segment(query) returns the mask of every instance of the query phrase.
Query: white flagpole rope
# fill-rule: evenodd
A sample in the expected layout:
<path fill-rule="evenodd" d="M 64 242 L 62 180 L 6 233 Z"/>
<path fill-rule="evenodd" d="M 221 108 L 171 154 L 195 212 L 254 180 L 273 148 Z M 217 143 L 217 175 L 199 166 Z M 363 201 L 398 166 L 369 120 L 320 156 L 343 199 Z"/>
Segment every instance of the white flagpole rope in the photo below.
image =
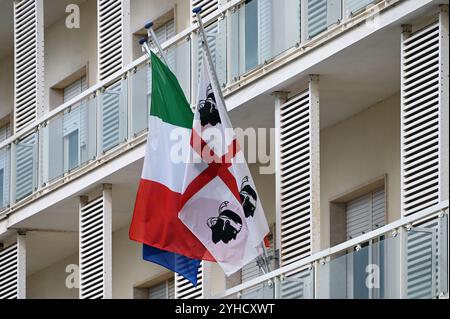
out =
<path fill-rule="evenodd" d="M 193 8 L 192 12 L 196 15 L 199 26 L 199 31 L 202 41 L 202 46 L 205 53 L 206 59 L 212 71 L 214 84 L 217 88 L 217 92 L 219 92 L 219 97 L 226 109 L 225 99 L 224 101 L 223 93 L 221 88 L 219 79 L 213 62 L 211 53 L 207 39 L 207 37 L 202 20 L 201 15 L 202 7 Z M 270 266 L 269 260 L 266 248 L 263 241 L 261 244 L 263 252 L 262 256 L 259 256 L 258 259 L 261 258 L 260 267 L 263 273 L 267 273 L 271 271 Z"/>

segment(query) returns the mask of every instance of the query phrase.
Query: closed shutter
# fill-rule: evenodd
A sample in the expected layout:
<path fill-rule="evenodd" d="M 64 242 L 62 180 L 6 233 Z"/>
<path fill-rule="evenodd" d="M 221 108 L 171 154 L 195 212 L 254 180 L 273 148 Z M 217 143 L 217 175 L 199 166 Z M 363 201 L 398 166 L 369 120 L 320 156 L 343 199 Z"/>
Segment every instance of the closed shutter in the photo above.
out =
<path fill-rule="evenodd" d="M 438 296 L 440 292 L 448 291 L 447 261 L 445 257 L 447 252 L 447 246 L 448 239 L 446 234 L 447 224 L 447 217 L 443 216 L 416 223 L 412 229 L 407 232 L 407 280 L 406 285 L 407 297 L 412 299 L 425 298 L 429 299 Z"/>
<path fill-rule="evenodd" d="M 269 60 L 273 56 L 272 53 L 273 42 L 272 39 L 272 15 L 273 11 L 272 4 L 273 0 L 258 0 L 258 32 L 259 46 L 258 44 L 259 52 L 259 64 L 264 63 L 264 61 Z"/>
<path fill-rule="evenodd" d="M 262 299 L 273 298 L 273 288 L 268 286 L 266 282 L 247 289 L 242 292 L 242 299 Z M 250 280 L 259 277 L 265 273 L 260 269 L 256 259 L 244 266 L 241 270 L 241 276 L 242 284 Z M 267 254 L 271 261 L 274 261 L 273 237 L 270 237 L 270 246 L 267 250 Z M 271 270 L 274 270 L 274 263 L 270 261 Z"/>
<path fill-rule="evenodd" d="M 0 209 L 6 207 L 9 203 L 10 199 L 9 195 L 10 183 L 10 150 L 9 146 L 4 148 L 0 149 Z M 9 124 L 0 128 L 0 142 L 4 141 L 4 140 L 10 136 L 10 129 Z"/>
<path fill-rule="evenodd" d="M 111 298 L 111 223 L 110 190 L 104 191 L 104 195 L 88 203 L 80 204 L 79 237 L 80 251 L 79 249 L 80 280 L 79 293 L 80 299 L 94 299 Z"/>
<path fill-rule="evenodd" d="M 102 94 L 101 115 L 102 151 L 105 152 L 121 143 L 126 137 L 126 93 L 126 81 L 120 81 L 106 89 Z"/>
<path fill-rule="evenodd" d="M 43 86 L 44 78 L 43 71 L 44 73 L 43 22 L 43 0 L 24 0 L 20 1 L 14 1 L 14 68 L 15 72 L 14 77 L 14 131 L 17 132 L 36 120 L 37 117 L 43 113 L 43 103 L 44 91 Z"/>
<path fill-rule="evenodd" d="M 124 29 L 124 5 L 123 0 L 98 0 L 97 3 L 98 39 L 98 79 L 102 80 L 122 69 L 124 62 L 124 45 L 123 41 L 124 35 L 123 33 Z"/>
<path fill-rule="evenodd" d="M 174 282 L 174 299 L 199 299 L 203 298 L 203 261 L 199 267 L 199 271 L 197 276 L 198 280 L 197 283 L 197 287 L 195 287 L 186 279 L 179 275 L 175 273 Z"/>
<path fill-rule="evenodd" d="M 223 18 L 205 27 L 205 31 L 207 38 L 208 44 L 210 49 L 212 60 L 216 70 L 219 80 L 221 86 L 226 83 L 226 31 L 225 33 L 226 26 L 226 22 Z M 197 54 L 197 76 L 199 81 L 200 77 L 201 68 L 203 61 L 203 47 L 201 42 L 201 38 L 199 35 L 197 46 L 198 49 Z"/>
<path fill-rule="evenodd" d="M 202 20 L 203 20 L 212 14 L 217 10 L 219 5 L 219 1 L 217 0 L 191 0 L 191 13 L 193 8 L 200 7 L 202 8 L 201 14 Z M 192 23 L 196 23 L 197 19 L 195 14 L 192 14 Z"/>
<path fill-rule="evenodd" d="M 149 299 L 174 299 L 174 279 L 170 279 L 163 282 L 149 288 Z"/>
<path fill-rule="evenodd" d="M 281 267 L 285 265 L 306 257 L 311 254 L 311 221 L 313 192 L 312 187 L 312 158 L 311 131 L 313 123 L 309 90 L 289 100 L 280 106 L 279 119 L 280 151 L 279 196 L 280 223 L 279 227 L 280 239 L 280 261 Z"/>
<path fill-rule="evenodd" d="M 15 174 L 15 197 L 16 201 L 20 200 L 34 192 L 37 185 L 37 135 L 34 133 L 29 135 L 18 142 L 15 146 L 16 151 Z"/>
<path fill-rule="evenodd" d="M 18 296 L 18 287 L 17 283 L 18 279 L 18 245 L 14 244 L 0 251 L 0 299 L 16 299 Z"/>
<path fill-rule="evenodd" d="M 376 229 L 385 225 L 385 193 L 384 189 L 381 189 L 362 196 L 350 201 L 346 205 L 346 209 L 347 239 L 351 239 Z"/>
<path fill-rule="evenodd" d="M 295 271 L 288 274 L 286 276 L 280 283 L 280 299 L 312 299 L 314 296 L 314 283 L 313 270 L 306 269 L 308 270 Z"/>
<path fill-rule="evenodd" d="M 313 37 L 323 31 L 327 29 L 327 0 L 308 0 L 308 31 L 309 37 Z"/>
<path fill-rule="evenodd" d="M 174 36 L 175 36 L 175 24 L 174 20 L 170 20 L 170 21 L 166 23 L 155 31 L 156 36 L 161 44 L 165 42 Z M 168 61 L 169 67 L 173 72 L 175 71 L 176 63 L 176 52 L 173 47 L 166 52 L 166 57 Z"/>
<path fill-rule="evenodd" d="M 440 89 L 439 34 L 440 30 L 438 22 L 414 33 L 409 37 L 403 40 L 402 47 L 402 58 L 401 115 L 401 196 L 402 212 L 404 216 L 412 214 L 437 204 L 439 200 L 440 130 L 440 108 L 445 106 L 440 106 Z"/>

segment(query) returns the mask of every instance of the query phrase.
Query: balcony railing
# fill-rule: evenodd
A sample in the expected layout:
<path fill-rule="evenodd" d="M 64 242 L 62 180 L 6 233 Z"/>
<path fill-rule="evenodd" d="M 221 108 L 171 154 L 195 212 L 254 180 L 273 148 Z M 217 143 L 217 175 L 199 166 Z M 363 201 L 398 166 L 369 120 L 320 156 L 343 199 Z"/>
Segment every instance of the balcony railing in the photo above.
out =
<path fill-rule="evenodd" d="M 322 299 L 349 299 L 448 298 L 448 200 L 419 213 L 406 217 L 363 235 L 288 265 L 229 289 L 212 297 L 230 299 L 241 298 L 274 299 L 280 298 L 307 299 L 313 298 Z"/>
<path fill-rule="evenodd" d="M 0 215 L 16 209 L 26 202 L 60 185 L 65 181 L 88 171 L 126 146 L 133 146 L 145 141 L 151 93 L 151 70 L 147 57 L 143 56 L 123 69 L 85 91 L 78 96 L 49 112 L 17 133 L 0 143 L 0 211 Z M 385 1 L 353 0 L 295 0 L 283 1 L 281 8 L 278 0 L 230 0 L 204 20 L 216 68 L 226 95 L 259 76 L 259 70 L 269 71 L 273 62 L 287 63 L 290 58 L 297 58 L 292 52 L 303 52 L 305 48 L 311 48 L 329 32 L 336 32 L 336 26 L 341 26 L 339 33 L 372 15 L 372 10 L 364 10 L 368 4 L 377 3 L 377 13 L 391 4 Z M 201 47 L 197 34 L 198 25 L 193 25 L 161 45 L 167 53 L 170 67 L 174 72 L 191 104 L 195 105 L 196 88 L 201 62 Z"/>

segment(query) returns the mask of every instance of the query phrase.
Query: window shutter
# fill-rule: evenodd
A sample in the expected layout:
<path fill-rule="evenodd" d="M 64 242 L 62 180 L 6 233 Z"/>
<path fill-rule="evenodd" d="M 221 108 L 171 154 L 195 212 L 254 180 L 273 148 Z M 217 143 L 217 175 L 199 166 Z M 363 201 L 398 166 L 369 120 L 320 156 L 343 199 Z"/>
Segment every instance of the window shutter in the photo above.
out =
<path fill-rule="evenodd" d="M 43 0 L 23 0 L 18 2 L 14 2 L 14 107 L 14 131 L 17 132 L 34 122 L 38 116 L 42 114 L 44 105 L 43 101 L 44 95 L 44 87 L 43 89 L 44 75 L 43 18 Z"/>
<path fill-rule="evenodd" d="M 101 98 L 102 100 L 101 105 L 102 151 L 105 152 L 121 143 L 126 137 L 127 132 L 126 131 L 126 93 L 126 81 L 120 81 L 109 87 L 102 93 Z"/>
<path fill-rule="evenodd" d="M 346 204 L 347 236 L 347 240 L 353 238 L 385 225 L 385 189 L 380 189 L 359 197 L 350 201 Z"/>
<path fill-rule="evenodd" d="M 273 11 L 272 4 L 273 0 L 258 0 L 258 32 L 259 46 L 258 44 L 259 52 L 259 63 L 264 63 L 264 61 L 269 60 L 272 56 L 272 15 Z"/>
<path fill-rule="evenodd" d="M 202 19 L 206 18 L 217 10 L 219 5 L 219 1 L 217 0 L 191 0 L 191 11 L 192 13 L 192 9 L 200 6 L 202 9 L 201 15 Z M 196 23 L 197 19 L 195 14 L 192 14 L 192 23 Z"/>
<path fill-rule="evenodd" d="M 285 103 L 281 105 L 277 117 L 279 127 L 279 179 L 277 192 L 279 196 L 278 201 L 279 218 L 280 222 L 278 227 L 280 239 L 279 247 L 280 251 L 280 265 L 283 266 L 311 255 L 312 248 L 311 228 L 312 224 L 311 217 L 314 210 L 318 209 L 317 198 L 319 194 L 318 172 L 319 158 L 319 142 L 318 138 L 319 124 L 318 102 L 312 79 L 310 89 L 290 99 Z"/>
<path fill-rule="evenodd" d="M 246 289 L 242 294 L 242 299 L 258 299 L 273 298 L 273 288 L 267 286 L 267 283 L 263 283 L 256 286 Z M 246 282 L 250 280 L 258 277 L 263 274 L 255 259 L 253 261 L 246 265 L 241 269 L 241 277 L 242 283 Z M 270 237 L 270 246 L 267 250 L 267 255 L 270 257 L 274 257 L 273 241 L 273 237 Z M 274 270 L 274 262 L 270 262 L 271 270 Z"/>
<path fill-rule="evenodd" d="M 168 40 L 174 36 L 175 36 L 175 24 L 174 20 L 170 20 L 170 21 L 166 23 L 160 27 L 156 30 L 155 31 L 156 36 L 161 44 Z M 171 49 L 173 50 L 168 50 L 168 52 L 166 52 L 166 56 L 168 61 L 169 67 L 172 71 L 175 71 L 176 61 L 175 50 Z"/>
<path fill-rule="evenodd" d="M 306 269 L 306 270 L 297 271 L 291 272 L 281 281 L 280 286 L 280 299 L 312 299 L 314 296 L 314 283 L 313 270 Z"/>
<path fill-rule="evenodd" d="M 9 204 L 10 200 L 10 191 L 9 193 L 10 185 L 10 148 L 6 147 L 0 150 L 0 186 L 0 209 L 4 208 Z M 0 128 L 0 142 L 4 141 L 4 140 L 10 136 L 10 128 L 9 124 Z"/>
<path fill-rule="evenodd" d="M 309 37 L 312 37 L 327 29 L 327 0 L 308 0 L 308 31 Z"/>
<path fill-rule="evenodd" d="M 20 200 L 34 192 L 37 185 L 37 138 L 37 133 L 32 133 L 18 142 L 15 146 L 15 154 L 16 158 L 15 165 L 15 197 L 16 201 Z"/>
<path fill-rule="evenodd" d="M 79 295 L 80 299 L 100 299 L 111 298 L 111 205 L 111 189 L 105 189 L 102 196 L 88 203 L 80 203 L 79 238 L 79 268 L 80 276 Z"/>
<path fill-rule="evenodd" d="M 440 32 L 439 23 L 435 23 L 412 34 L 402 41 L 402 56 L 401 113 L 401 196 L 402 212 L 404 216 L 412 214 L 437 204 L 440 199 L 439 179 L 440 153 L 440 136 L 441 107 L 447 107 L 440 104 Z"/>
<path fill-rule="evenodd" d="M 444 216 L 415 223 L 413 228 L 407 232 L 407 254 L 406 263 L 407 267 L 406 272 L 407 277 L 406 286 L 407 298 L 412 299 L 427 298 L 427 299 L 436 297 L 441 292 L 448 291 L 447 262 L 442 256 L 445 256 L 447 249 L 446 244 L 448 240 L 446 233 L 447 225 L 447 216 Z"/>
<path fill-rule="evenodd" d="M 18 274 L 17 260 L 18 258 L 18 250 L 17 243 L 16 243 L 8 247 L 3 250 L 0 250 L 0 299 L 16 299 L 18 294 L 17 288 Z"/>
<path fill-rule="evenodd" d="M 186 279 L 176 273 L 175 274 L 174 281 L 175 285 L 174 294 L 175 299 L 199 299 L 203 298 L 203 261 L 200 265 L 198 274 L 197 279 L 198 277 L 198 283 L 196 288 Z"/>
<path fill-rule="evenodd" d="M 19 234 L 15 243 L 5 248 L 0 250 L 0 299 L 21 299 L 25 298 L 26 257 L 26 251 L 25 253 L 26 245 L 25 236 Z"/>
<path fill-rule="evenodd" d="M 98 0 L 97 3 L 98 39 L 98 79 L 102 80 L 122 69 L 124 62 L 124 4 L 123 0 Z"/>
<path fill-rule="evenodd" d="M 149 288 L 149 299 L 174 299 L 174 279 L 170 279 L 163 282 Z"/>

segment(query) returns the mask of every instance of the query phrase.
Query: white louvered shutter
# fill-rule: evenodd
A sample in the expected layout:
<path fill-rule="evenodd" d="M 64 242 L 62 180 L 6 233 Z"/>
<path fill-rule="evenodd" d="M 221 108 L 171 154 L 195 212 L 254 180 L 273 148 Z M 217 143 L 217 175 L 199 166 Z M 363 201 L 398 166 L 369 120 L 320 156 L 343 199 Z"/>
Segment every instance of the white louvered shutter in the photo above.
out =
<path fill-rule="evenodd" d="M 226 26 L 226 20 L 220 19 L 205 27 L 205 31 L 212 58 L 213 63 L 215 67 L 220 84 L 222 87 L 226 82 L 226 34 L 225 30 Z M 199 81 L 200 77 L 201 68 L 203 61 L 203 47 L 201 42 L 201 38 L 202 37 L 198 36 L 197 47 L 198 48 L 197 55 L 197 78 Z"/>
<path fill-rule="evenodd" d="M 98 79 L 102 80 L 122 69 L 124 62 L 124 11 L 124 0 L 98 0 L 97 3 L 98 39 Z"/>
<path fill-rule="evenodd" d="M 447 252 L 448 238 L 446 233 L 447 225 L 447 215 L 415 223 L 413 228 L 407 232 L 406 285 L 407 298 L 412 299 L 427 299 L 436 297 L 442 292 L 448 291 L 447 261 L 444 257 Z"/>
<path fill-rule="evenodd" d="M 80 299 L 92 299 L 111 298 L 111 205 L 111 195 L 110 190 L 104 190 L 102 196 L 86 204 L 80 204 L 79 237 L 79 243 L 80 247 L 79 254 L 79 268 L 80 276 L 79 295 Z"/>
<path fill-rule="evenodd" d="M 170 279 L 163 282 L 149 288 L 149 299 L 174 299 L 174 279 Z"/>
<path fill-rule="evenodd" d="M 384 189 L 381 189 L 359 197 L 346 203 L 346 219 L 347 239 L 351 239 L 376 229 L 385 225 L 385 193 Z"/>
<path fill-rule="evenodd" d="M 102 151 L 105 152 L 120 144 L 126 137 L 127 132 L 126 129 L 126 93 L 126 81 L 119 81 L 105 90 L 102 95 L 101 112 L 101 117 Z"/>
<path fill-rule="evenodd" d="M 10 184 L 10 148 L 4 148 L 0 150 L 0 209 L 4 208 L 9 204 L 10 200 L 9 194 Z M 10 136 L 10 125 L 8 124 L 0 128 L 0 143 L 6 139 Z"/>
<path fill-rule="evenodd" d="M 279 127 L 279 179 L 277 191 L 278 195 L 279 225 L 277 225 L 279 234 L 280 264 L 282 266 L 309 256 L 312 250 L 312 236 L 311 231 L 312 223 L 311 216 L 318 208 L 319 184 L 318 180 L 319 168 L 319 117 L 318 100 L 316 100 L 316 92 L 312 90 L 313 86 L 310 82 L 310 89 L 290 99 L 285 103 L 281 105 L 277 119 Z"/>
<path fill-rule="evenodd" d="M 447 124 L 448 126 L 448 105 L 444 105 L 441 100 L 441 84 L 445 75 L 441 68 L 445 64 L 440 61 L 441 28 L 439 23 L 435 23 L 413 33 L 402 42 L 402 62 L 401 73 L 402 77 L 401 94 L 401 200 L 402 212 L 404 216 L 412 214 L 437 204 L 444 199 L 440 189 L 440 178 L 445 178 L 444 174 L 439 172 L 443 165 L 443 149 L 448 147 L 445 143 L 441 145 L 443 134 L 447 134 L 447 145 L 448 143 L 448 134 L 443 127 L 444 120 L 442 113 L 446 107 Z M 446 182 L 448 186 L 448 167 L 447 169 Z"/>
<path fill-rule="evenodd" d="M 174 20 L 170 20 L 170 21 L 166 23 L 160 27 L 156 30 L 155 31 L 156 36 L 161 44 L 165 42 L 171 38 L 176 35 L 175 28 L 175 22 Z M 168 61 L 169 67 L 174 73 L 176 69 L 176 54 L 175 47 L 169 49 L 166 53 L 166 57 Z"/>
<path fill-rule="evenodd" d="M 198 281 L 197 287 L 195 287 L 186 279 L 179 275 L 175 273 L 174 278 L 174 299 L 202 299 L 204 295 L 203 290 L 203 262 L 199 265 L 198 277 L 197 275 Z"/>
<path fill-rule="evenodd" d="M 288 273 L 285 278 L 281 281 L 280 286 L 280 299 L 312 299 L 314 296 L 314 283 L 313 270 L 307 269 Z"/>
<path fill-rule="evenodd" d="M 272 38 L 273 33 L 272 28 L 272 15 L 273 11 L 272 4 L 273 0 L 258 0 L 258 37 L 259 43 L 258 47 L 259 51 L 259 64 L 264 63 L 264 61 L 269 60 L 272 56 L 273 43 Z"/>
<path fill-rule="evenodd" d="M 308 0 L 308 10 L 307 8 L 308 16 L 308 31 L 309 37 L 313 37 L 323 31 L 327 29 L 327 0 Z"/>
<path fill-rule="evenodd" d="M 17 292 L 18 269 L 17 265 L 18 253 L 17 244 L 14 244 L 0 251 L 0 299 L 13 299 L 17 298 L 18 290 Z"/>
<path fill-rule="evenodd" d="M 190 0 L 191 2 L 191 11 L 192 13 L 192 9 L 197 7 L 201 7 L 202 9 L 201 16 L 203 20 L 212 14 L 217 10 L 219 5 L 219 1 L 217 0 Z M 196 23 L 197 19 L 195 14 L 192 14 L 192 23 Z"/>
<path fill-rule="evenodd" d="M 36 133 L 32 133 L 19 141 L 15 146 L 16 157 L 15 162 L 15 200 L 18 201 L 29 195 L 35 191 L 37 184 L 37 145 L 38 139 Z"/>
<path fill-rule="evenodd" d="M 263 283 L 249 288 L 242 292 L 242 299 L 260 299 L 273 298 L 273 288 L 268 286 L 267 283 Z M 242 284 L 250 280 L 258 277 L 264 274 L 264 273 L 258 265 L 255 259 L 253 261 L 246 265 L 241 269 L 241 276 Z M 274 260 L 273 237 L 270 237 L 270 246 L 267 250 L 267 254 L 272 261 Z M 273 262 L 270 262 L 271 271 L 275 269 L 275 266 Z"/>
<path fill-rule="evenodd" d="M 43 23 L 43 0 L 24 0 L 14 2 L 14 108 L 14 131 L 17 132 L 34 122 L 38 116 L 42 115 L 44 111 L 44 105 L 43 101 L 44 95 L 44 58 L 43 35 L 44 30 Z"/>
<path fill-rule="evenodd" d="M 16 243 L 13 244 L 5 248 L 0 250 L 0 299 L 21 299 L 25 298 L 25 288 L 26 266 L 25 237 L 19 235 Z"/>

